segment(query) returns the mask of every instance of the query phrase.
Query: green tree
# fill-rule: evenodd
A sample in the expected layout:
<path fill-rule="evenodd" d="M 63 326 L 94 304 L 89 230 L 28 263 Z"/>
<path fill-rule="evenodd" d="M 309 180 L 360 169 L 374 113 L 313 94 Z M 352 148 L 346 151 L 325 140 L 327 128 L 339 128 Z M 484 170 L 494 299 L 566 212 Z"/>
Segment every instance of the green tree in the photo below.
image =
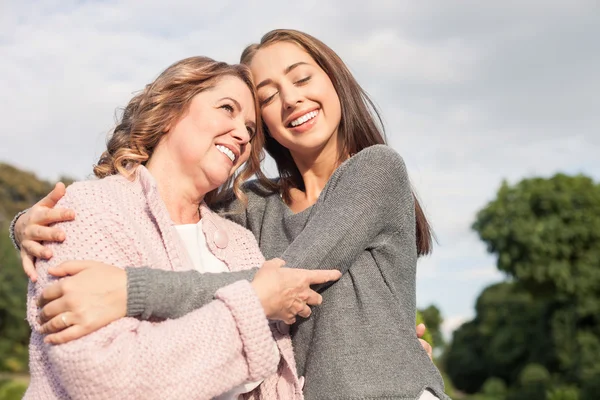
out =
<path fill-rule="evenodd" d="M 600 186 L 587 177 L 558 174 L 550 178 L 538 178 L 526 179 L 514 185 L 502 184 L 495 198 L 478 213 L 473 228 L 487 245 L 489 251 L 497 256 L 497 267 L 508 275 L 509 281 L 486 288 L 477 300 L 475 319 L 457 330 L 445 356 L 446 368 L 456 387 L 469 393 L 480 390 L 484 382 L 491 377 L 499 377 L 508 384 L 508 399 L 541 399 L 551 396 L 558 398 L 571 398 L 578 395 L 581 400 L 595 399 L 600 388 L 600 252 Z M 545 377 L 553 376 L 551 380 L 533 382 L 528 377 L 533 376 L 536 369 L 546 371 Z"/>
<path fill-rule="evenodd" d="M 27 363 L 28 357 L 27 348 L 29 340 L 29 327 L 25 319 L 26 315 L 26 305 L 27 279 L 22 270 L 19 256 L 8 238 L 6 225 L 0 224 L 1 233 L 0 238 L 0 371 L 17 372 L 27 372 Z"/>
<path fill-rule="evenodd" d="M 431 335 L 432 342 L 432 346 L 436 349 L 443 350 L 445 343 L 443 335 L 441 330 L 442 326 L 443 320 L 440 310 L 434 305 L 431 305 L 424 309 L 420 310 L 421 315 L 423 321 Z"/>
<path fill-rule="evenodd" d="M 498 268 L 513 277 L 537 299 L 551 303 L 552 314 L 548 316 L 549 333 L 553 343 L 557 362 L 556 368 L 546 363 L 550 370 L 558 372 L 566 382 L 581 384 L 600 374 L 600 186 L 587 177 L 558 174 L 548 179 L 540 178 L 526 179 L 513 186 L 503 183 L 495 199 L 479 212 L 473 227 L 488 246 L 488 250 L 498 256 Z"/>

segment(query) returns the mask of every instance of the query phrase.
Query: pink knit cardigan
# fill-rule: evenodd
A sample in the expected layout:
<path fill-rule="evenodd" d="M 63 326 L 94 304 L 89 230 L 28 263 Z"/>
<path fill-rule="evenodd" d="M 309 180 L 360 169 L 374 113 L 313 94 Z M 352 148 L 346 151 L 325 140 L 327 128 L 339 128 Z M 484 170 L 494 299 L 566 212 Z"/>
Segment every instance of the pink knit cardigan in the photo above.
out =
<path fill-rule="evenodd" d="M 192 263 L 178 237 L 154 180 L 146 168 L 138 167 L 133 182 L 119 175 L 72 184 L 58 206 L 74 209 L 77 214 L 76 220 L 58 225 L 67 233 L 65 242 L 48 244 L 54 255 L 50 261 L 37 260 L 38 282 L 29 284 L 27 317 L 32 329 L 30 345 L 30 366 L 31 382 L 24 399 L 210 399 L 244 382 L 265 379 L 262 385 L 246 397 L 272 399 L 302 399 L 301 385 L 297 377 L 290 338 L 270 328 L 261 305 L 249 282 L 240 281 L 220 289 L 211 303 L 178 319 L 152 322 L 123 318 L 83 338 L 61 345 L 47 345 L 37 330 L 40 326 L 37 320 L 39 310 L 35 301 L 43 289 L 56 279 L 47 274 L 48 267 L 70 260 L 97 260 L 120 267 L 145 265 L 150 267 L 179 271 L 191 268 Z M 210 249 L 232 271 L 260 267 L 264 259 L 251 232 L 218 216 L 202 205 L 203 228 Z M 280 350 L 280 360 L 273 351 L 274 338 Z"/>

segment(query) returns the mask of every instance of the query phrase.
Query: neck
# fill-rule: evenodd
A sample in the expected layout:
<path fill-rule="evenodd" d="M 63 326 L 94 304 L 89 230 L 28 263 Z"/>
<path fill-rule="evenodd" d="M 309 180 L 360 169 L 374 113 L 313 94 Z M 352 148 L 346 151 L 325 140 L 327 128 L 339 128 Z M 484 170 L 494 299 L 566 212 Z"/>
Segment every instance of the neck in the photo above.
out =
<path fill-rule="evenodd" d="M 295 191 L 292 197 L 293 201 L 301 200 L 309 205 L 314 204 L 331 176 L 339 165 L 338 158 L 338 151 L 336 146 L 328 146 L 318 153 L 310 155 L 304 155 L 292 154 L 295 163 L 302 177 L 305 188 L 304 192 Z"/>
<path fill-rule="evenodd" d="M 147 163 L 146 167 L 156 181 L 158 190 L 161 198 L 164 202 L 171 219 L 176 225 L 197 223 L 200 219 L 199 206 L 208 191 L 199 191 L 194 184 L 194 182 L 183 174 L 177 168 L 177 163 L 168 163 L 162 162 L 162 158 L 153 156 Z"/>

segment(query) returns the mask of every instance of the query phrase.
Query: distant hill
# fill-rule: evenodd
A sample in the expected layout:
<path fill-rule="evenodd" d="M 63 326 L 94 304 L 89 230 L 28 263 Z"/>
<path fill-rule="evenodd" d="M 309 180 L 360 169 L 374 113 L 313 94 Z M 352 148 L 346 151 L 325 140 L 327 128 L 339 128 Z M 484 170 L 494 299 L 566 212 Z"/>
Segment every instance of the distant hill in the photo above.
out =
<path fill-rule="evenodd" d="M 17 212 L 31 206 L 36 202 L 43 197 L 53 188 L 53 184 L 39 178 L 33 173 L 19 169 L 8 164 L 0 162 L 0 224 L 10 221 Z M 60 179 L 66 184 L 72 183 L 72 179 L 65 178 Z"/>

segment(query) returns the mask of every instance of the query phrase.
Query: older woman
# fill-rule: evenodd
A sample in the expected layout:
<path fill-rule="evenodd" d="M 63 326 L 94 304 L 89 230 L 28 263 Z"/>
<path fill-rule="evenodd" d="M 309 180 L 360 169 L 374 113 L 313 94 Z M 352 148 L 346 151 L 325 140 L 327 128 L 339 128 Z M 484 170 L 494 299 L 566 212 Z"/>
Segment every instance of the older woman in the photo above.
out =
<path fill-rule="evenodd" d="M 193 268 L 202 272 L 239 271 L 262 266 L 264 259 L 251 232 L 214 214 L 207 205 L 218 197 L 217 191 L 251 155 L 251 140 L 257 128 L 256 98 L 249 72 L 244 66 L 233 66 L 201 57 L 193 57 L 174 64 L 131 100 L 94 172 L 101 179 L 74 183 L 59 204 L 76 211 L 80 218 L 59 224 L 68 236 L 65 242 L 50 244 L 54 256 L 50 261 L 37 260 L 38 281 L 30 284 L 28 296 L 28 320 L 33 330 L 30 347 L 31 382 L 25 399 L 56 399 L 75 398 L 100 399 L 233 398 L 250 390 L 266 377 L 280 370 L 277 397 L 284 398 L 302 397 L 288 337 L 279 334 L 275 341 L 267 318 L 283 320 L 310 313 L 307 304 L 318 304 L 321 297 L 307 285 L 338 278 L 338 271 L 301 271 L 279 268 L 280 262 L 270 262 L 260 269 L 251 283 L 243 279 L 219 289 L 209 304 L 177 319 L 141 321 L 133 318 L 122 318 L 87 336 L 63 345 L 48 344 L 42 335 L 36 299 L 56 279 L 47 273 L 49 269 L 68 260 L 93 259 L 122 268 L 134 265 L 177 271 Z M 247 174 L 260 162 L 256 156 L 248 162 Z M 69 326 L 68 316 L 63 315 L 54 321 Z"/>

